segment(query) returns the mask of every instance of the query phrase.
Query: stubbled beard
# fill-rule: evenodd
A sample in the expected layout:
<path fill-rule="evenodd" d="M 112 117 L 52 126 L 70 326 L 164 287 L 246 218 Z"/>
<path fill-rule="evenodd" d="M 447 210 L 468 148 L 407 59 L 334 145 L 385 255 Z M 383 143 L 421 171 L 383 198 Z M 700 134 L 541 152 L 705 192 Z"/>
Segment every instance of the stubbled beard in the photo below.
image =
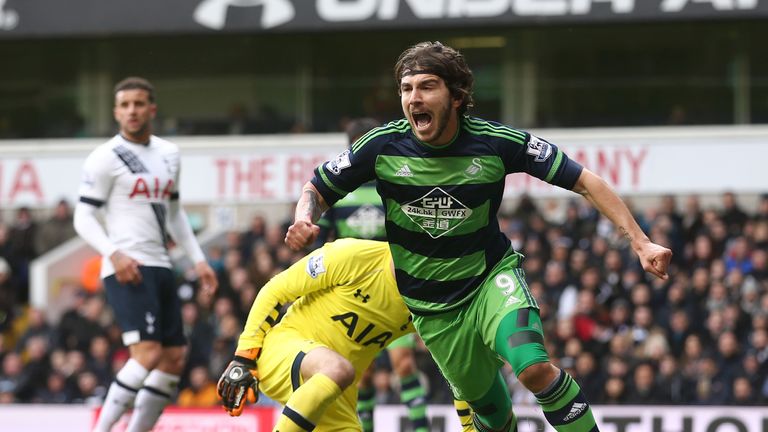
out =
<path fill-rule="evenodd" d="M 448 101 L 443 107 L 442 111 L 439 116 L 432 119 L 432 121 L 436 121 L 436 129 L 434 135 L 423 140 L 425 142 L 431 144 L 436 140 L 440 138 L 447 127 L 448 122 L 450 117 L 451 111 L 450 101 Z M 416 122 L 414 118 L 412 126 L 416 131 Z"/>
<path fill-rule="evenodd" d="M 150 124 L 151 123 L 147 122 L 142 124 L 137 128 L 133 130 L 124 129 L 124 133 L 127 135 L 134 136 L 141 136 L 145 134 L 149 131 L 149 126 Z"/>

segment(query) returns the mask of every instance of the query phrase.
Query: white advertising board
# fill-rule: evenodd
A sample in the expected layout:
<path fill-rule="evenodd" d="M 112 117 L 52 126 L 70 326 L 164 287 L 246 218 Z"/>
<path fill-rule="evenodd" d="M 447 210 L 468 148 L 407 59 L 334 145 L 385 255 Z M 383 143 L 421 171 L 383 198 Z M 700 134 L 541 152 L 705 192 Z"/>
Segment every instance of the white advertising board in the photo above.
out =
<path fill-rule="evenodd" d="M 768 170 L 764 166 L 768 156 L 768 127 L 701 128 L 660 128 L 533 131 L 538 135 L 560 146 L 573 159 L 599 174 L 622 195 L 644 195 L 702 193 L 719 193 L 728 190 L 744 193 L 768 192 Z M 243 137 L 171 137 L 182 149 L 181 197 L 186 204 L 234 204 L 289 203 L 297 198 L 301 187 L 311 176 L 315 167 L 344 149 L 344 136 L 339 134 Z M 103 140 L 11 141 L 0 142 L 0 207 L 12 208 L 18 206 L 49 207 L 62 197 L 76 202 L 82 163 L 88 152 Z M 522 192 L 530 192 L 540 196 L 556 196 L 569 194 L 522 173 L 507 176 L 506 196 L 513 197 Z"/>
<path fill-rule="evenodd" d="M 768 411 L 763 407 L 702 406 L 594 406 L 593 410 L 601 432 L 768 432 Z M 242 416 L 235 418 L 228 417 L 220 408 L 198 409 L 186 409 L 170 407 L 165 410 L 154 431 L 217 432 L 258 432 L 270 430 L 280 412 L 279 408 L 264 407 L 246 408 Z M 82 405 L 0 405 L 0 429 L 9 432 L 83 432 L 91 430 L 96 414 L 96 409 Z M 375 407 L 375 430 L 391 432 L 409 432 L 406 407 L 389 405 Z M 531 406 L 514 407 L 518 420 L 518 432 L 555 432 L 546 422 L 539 408 Z M 428 406 L 432 432 L 461 432 L 460 426 L 453 407 L 449 405 Z M 115 426 L 116 431 L 124 431 L 125 419 Z"/>
<path fill-rule="evenodd" d="M 711 406 L 713 407 L 671 406 L 595 406 L 593 411 L 601 432 L 768 432 L 768 411 L 762 408 Z M 375 426 L 377 430 L 400 432 L 407 432 L 407 412 L 405 407 L 391 405 L 375 408 Z M 531 406 L 514 407 L 518 423 L 518 432 L 557 432 L 547 423 L 539 407 Z M 462 432 L 453 406 L 441 405 L 429 406 L 427 411 L 432 425 L 431 431 L 450 432 Z"/>

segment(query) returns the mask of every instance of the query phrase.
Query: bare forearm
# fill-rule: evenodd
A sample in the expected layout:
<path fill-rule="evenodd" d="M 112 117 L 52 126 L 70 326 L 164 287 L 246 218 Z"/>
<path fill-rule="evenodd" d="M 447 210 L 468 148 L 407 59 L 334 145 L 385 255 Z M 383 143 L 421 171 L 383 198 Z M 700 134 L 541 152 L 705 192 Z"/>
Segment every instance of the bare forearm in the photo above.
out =
<path fill-rule="evenodd" d="M 328 208 L 328 207 L 323 198 L 318 192 L 311 182 L 307 182 L 303 187 L 302 194 L 297 203 L 295 214 L 295 221 L 303 220 L 315 223 Z"/>
<path fill-rule="evenodd" d="M 574 191 L 581 194 L 615 225 L 624 238 L 628 240 L 634 249 L 637 249 L 640 244 L 650 241 L 639 226 L 631 213 L 625 204 L 621 199 L 603 179 L 585 169 L 577 182 Z"/>

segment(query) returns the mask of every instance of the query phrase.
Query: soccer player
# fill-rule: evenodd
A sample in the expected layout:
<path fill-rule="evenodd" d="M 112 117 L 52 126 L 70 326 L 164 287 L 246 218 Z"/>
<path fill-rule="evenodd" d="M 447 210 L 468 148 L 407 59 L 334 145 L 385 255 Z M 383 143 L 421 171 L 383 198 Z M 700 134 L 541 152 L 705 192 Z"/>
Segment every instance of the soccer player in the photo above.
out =
<path fill-rule="evenodd" d="M 152 123 L 157 111 L 154 87 L 144 78 L 131 77 L 117 83 L 114 89 L 114 117 L 119 125 L 119 134 L 94 150 L 85 161 L 79 194 L 80 200 L 75 209 L 74 223 L 77 233 L 103 256 L 101 273 L 107 297 L 122 332 L 122 342 L 129 347 L 130 358 L 110 386 L 94 431 L 108 431 L 129 406 L 135 406 L 127 431 L 146 431 L 151 429 L 174 394 L 185 362 L 185 340 L 182 330 L 180 305 L 166 243 L 168 233 L 185 250 L 193 262 L 203 290 L 211 296 L 217 287 L 217 280 L 192 232 L 185 213 L 179 203 L 180 156 L 178 146 L 152 135 Z M 103 209 L 105 226 L 98 221 L 97 213 Z"/>
<path fill-rule="evenodd" d="M 645 271 L 666 280 L 671 251 L 648 240 L 626 206 L 602 178 L 570 159 L 555 145 L 527 132 L 466 115 L 467 108 L 472 105 L 473 76 L 461 53 L 438 42 L 422 42 L 402 52 L 395 65 L 395 77 L 405 118 L 369 132 L 336 158 L 316 168 L 314 177 L 305 185 L 297 205 L 294 223 L 286 233 L 286 243 L 296 250 L 311 244 L 320 229 L 314 224 L 324 210 L 363 183 L 375 179 L 385 207 L 387 237 L 393 257 L 399 291 L 412 314 L 416 329 L 454 391 L 455 398 L 468 401 L 474 412 L 474 426 L 480 431 L 516 431 L 516 420 L 500 369 L 506 359 L 521 382 L 535 395 L 548 421 L 558 432 L 592 432 L 598 430 L 589 404 L 578 384 L 567 373 L 552 364 L 544 348 L 542 327 L 537 304 L 526 284 L 522 266 L 523 256 L 512 249 L 510 241 L 499 229 L 496 215 L 502 199 L 506 174 L 520 171 L 584 196 L 620 230 L 638 256 Z"/>
<path fill-rule="evenodd" d="M 356 412 L 357 392 L 356 384 L 373 359 L 392 341 L 413 331 L 410 314 L 399 296 L 392 267 L 392 257 L 387 243 L 349 238 L 327 243 L 270 280 L 260 291 L 252 307 L 237 346 L 234 358 L 220 378 L 218 389 L 225 408 L 230 415 L 240 415 L 250 392 L 259 389 L 271 398 L 283 404 L 284 408 L 274 430 L 282 432 L 305 431 L 362 431 Z M 282 307 L 289 302 L 294 302 L 280 322 L 276 324 L 276 319 Z"/>
<path fill-rule="evenodd" d="M 337 238 L 356 238 L 386 241 L 385 226 L 385 216 L 382 203 L 373 183 L 368 182 L 340 200 L 324 214 L 318 222 L 321 230 L 314 244 L 318 247 L 325 243 L 332 234 Z M 426 414 L 426 393 L 419 379 L 414 350 L 416 343 L 416 335 L 411 333 L 392 342 L 387 348 L 391 365 L 400 380 L 400 399 L 408 407 L 408 413 L 414 432 L 428 432 L 429 425 Z M 375 401 L 375 389 L 373 385 L 373 364 L 363 374 L 359 382 L 357 409 L 364 432 L 374 432 L 373 416 Z M 369 118 L 352 119 L 345 129 L 350 147 L 361 136 L 380 125 L 375 119 Z"/>

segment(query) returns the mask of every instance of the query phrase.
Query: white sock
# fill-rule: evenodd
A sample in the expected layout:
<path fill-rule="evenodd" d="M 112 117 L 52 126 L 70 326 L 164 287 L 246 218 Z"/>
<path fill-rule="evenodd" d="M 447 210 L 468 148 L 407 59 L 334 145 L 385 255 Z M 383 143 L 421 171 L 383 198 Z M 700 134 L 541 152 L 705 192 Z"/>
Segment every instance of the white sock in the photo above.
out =
<path fill-rule="evenodd" d="M 144 381 L 144 385 L 138 393 L 136 398 L 135 407 L 127 428 L 125 432 L 145 432 L 151 430 L 159 418 L 164 408 L 170 403 L 176 392 L 180 378 L 179 376 L 156 370 L 152 370 Z"/>
<path fill-rule="evenodd" d="M 111 428 L 120 418 L 125 411 L 132 406 L 138 391 L 142 386 L 149 373 L 139 362 L 133 359 L 129 359 L 124 366 L 117 374 L 115 380 L 111 384 L 102 406 L 100 414 L 96 424 L 93 430 L 95 432 L 108 432 Z"/>

